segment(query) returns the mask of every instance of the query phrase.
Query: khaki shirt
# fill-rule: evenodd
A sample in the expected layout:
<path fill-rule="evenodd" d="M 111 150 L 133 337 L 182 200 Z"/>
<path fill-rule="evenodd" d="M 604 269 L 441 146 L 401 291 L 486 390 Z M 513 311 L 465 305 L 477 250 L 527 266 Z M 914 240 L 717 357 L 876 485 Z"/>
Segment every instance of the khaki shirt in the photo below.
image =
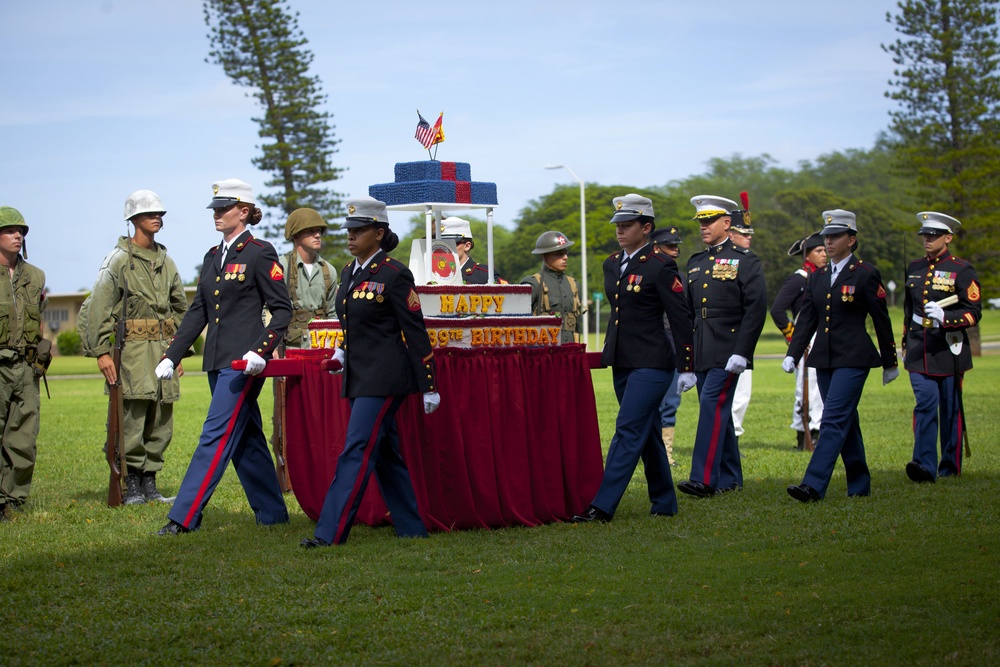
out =
<path fill-rule="evenodd" d="M 321 257 L 318 256 L 309 275 L 300 256 L 293 249 L 291 256 L 295 260 L 297 275 L 296 294 L 289 294 L 293 308 L 293 319 L 286 337 L 286 345 L 298 348 L 310 348 L 310 343 L 306 324 L 317 317 L 336 318 L 337 271 Z M 290 282 L 291 272 L 288 265 L 289 252 L 278 257 L 285 274 L 286 282 Z M 323 268 L 324 264 L 329 272 L 331 286 L 326 290 Z M 316 315 L 323 312 L 326 315 Z"/>
<path fill-rule="evenodd" d="M 37 345 L 41 338 L 41 314 L 45 307 L 45 275 L 40 269 L 26 262 L 19 255 L 13 274 L 5 267 L 0 267 L 5 277 L 0 279 L 0 359 L 12 359 L 24 355 L 26 350 Z"/>

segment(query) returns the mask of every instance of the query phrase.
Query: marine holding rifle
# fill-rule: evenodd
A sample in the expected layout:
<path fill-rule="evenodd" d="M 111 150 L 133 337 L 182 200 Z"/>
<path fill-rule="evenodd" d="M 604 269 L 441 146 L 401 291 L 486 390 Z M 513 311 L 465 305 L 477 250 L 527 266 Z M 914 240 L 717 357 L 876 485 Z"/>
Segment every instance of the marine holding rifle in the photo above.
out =
<path fill-rule="evenodd" d="M 0 260 L 6 277 L 0 280 L 0 391 L 0 506 L 0 522 L 7 521 L 11 513 L 20 509 L 28 498 L 34 469 L 40 410 L 39 379 L 48 363 L 48 341 L 43 341 L 41 333 L 41 314 L 45 306 L 45 276 L 41 270 L 26 262 L 25 238 L 29 228 L 20 212 L 12 207 L 0 206 Z"/>
<path fill-rule="evenodd" d="M 86 356 L 95 357 L 109 388 L 119 384 L 122 395 L 121 434 L 127 473 L 122 501 L 126 506 L 166 500 L 157 488 L 156 475 L 164 467 L 164 455 L 173 437 L 173 405 L 180 397 L 178 377 L 160 383 L 153 373 L 188 308 L 183 285 L 174 261 L 167 255 L 166 248 L 155 240 L 155 235 L 162 230 L 166 210 L 159 196 L 150 190 L 138 190 L 129 195 L 125 203 L 124 218 L 134 229 L 132 236 L 122 236 L 102 264 L 90 295 L 80 309 L 79 330 Z M 125 321 L 123 342 L 115 340 L 116 327 L 121 319 Z M 120 348 L 120 367 L 114 363 L 112 347 Z"/>
<path fill-rule="evenodd" d="M 977 324 L 981 317 L 981 288 L 976 272 L 969 262 L 951 255 L 948 247 L 962 222 L 946 214 L 928 211 L 917 214 L 925 255 L 908 266 L 904 304 L 904 334 L 902 342 L 904 365 L 909 375 L 916 402 L 913 415 L 914 448 L 913 459 L 906 466 L 906 474 L 914 482 L 934 482 L 937 477 L 958 476 L 962 469 L 962 441 L 965 430 L 965 421 L 961 401 L 961 387 L 965 372 L 973 367 L 966 330 Z M 941 459 L 937 459 L 938 432 L 940 435 Z"/>

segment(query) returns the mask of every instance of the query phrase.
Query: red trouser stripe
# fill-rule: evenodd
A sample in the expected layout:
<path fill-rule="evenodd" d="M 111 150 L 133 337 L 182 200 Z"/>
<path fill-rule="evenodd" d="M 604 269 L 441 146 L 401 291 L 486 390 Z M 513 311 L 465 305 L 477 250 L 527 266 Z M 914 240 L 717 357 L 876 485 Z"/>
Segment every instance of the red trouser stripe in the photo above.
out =
<path fill-rule="evenodd" d="M 710 486 L 711 472 L 714 466 L 714 459 L 718 449 L 720 434 L 723 426 L 721 417 L 726 400 L 728 391 L 733 379 L 737 375 L 729 373 L 718 398 L 715 413 L 712 432 L 703 475 L 703 484 Z"/>
<path fill-rule="evenodd" d="M 185 528 L 189 528 L 194 516 L 202 504 L 202 500 L 209 486 L 231 436 L 245 399 L 253 384 L 253 378 L 248 378 L 233 411 L 225 432 L 217 443 L 215 452 L 211 463 L 208 468 L 194 500 L 182 524 Z"/>
<path fill-rule="evenodd" d="M 379 436 L 382 424 L 386 414 L 392 404 L 395 397 L 389 396 L 385 401 L 378 414 L 365 447 L 359 473 L 355 480 L 348 500 L 339 519 L 333 542 L 338 545 L 347 527 L 347 520 L 360 492 L 367 473 L 370 457 Z"/>

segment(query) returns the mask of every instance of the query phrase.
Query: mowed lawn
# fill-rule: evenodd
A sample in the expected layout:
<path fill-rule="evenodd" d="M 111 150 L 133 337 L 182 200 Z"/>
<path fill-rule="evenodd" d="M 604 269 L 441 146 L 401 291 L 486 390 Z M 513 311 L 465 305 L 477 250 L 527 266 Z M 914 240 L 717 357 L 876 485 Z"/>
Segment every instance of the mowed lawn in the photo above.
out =
<path fill-rule="evenodd" d="M 902 468 L 910 458 L 912 395 L 906 375 L 885 388 L 873 370 L 861 403 L 861 418 L 873 480 L 872 497 L 848 500 L 840 466 L 822 503 L 803 505 L 786 496 L 785 486 L 799 482 L 809 455 L 793 451 L 794 434 L 789 428 L 793 379 L 779 370 L 783 344 L 771 335 L 762 343 L 742 445 L 745 490 L 704 501 L 681 495 L 676 518 L 651 518 L 641 467 L 612 523 L 433 534 L 428 540 L 397 540 L 391 528 L 356 527 L 347 546 L 305 551 L 297 545 L 313 526 L 289 495 L 290 525 L 257 528 L 233 470 L 227 472 L 197 533 L 166 540 L 149 535 L 167 521 L 163 505 L 110 509 L 105 506 L 108 472 L 101 452 L 106 406 L 99 379 L 51 379 L 52 399 L 42 398 L 42 427 L 33 493 L 25 514 L 0 527 L 0 665 L 105 664 L 204 665 L 439 664 L 508 665 L 726 664 L 777 665 L 992 665 L 1000 663 L 1000 477 L 998 393 L 1000 356 L 978 357 L 964 387 L 972 449 L 962 477 L 920 487 L 909 482 Z M 205 375 L 184 377 L 174 436 L 160 484 L 170 496 L 176 491 L 198 437 L 209 399 Z M 688 476 L 697 412 L 694 391 L 683 399 L 677 431 L 675 482 Z M 617 408 L 608 369 L 593 372 L 604 448 L 612 435 Z M 93 372 L 94 360 L 56 360 L 53 373 Z M 270 391 L 260 401 L 266 416 L 270 410 Z"/>

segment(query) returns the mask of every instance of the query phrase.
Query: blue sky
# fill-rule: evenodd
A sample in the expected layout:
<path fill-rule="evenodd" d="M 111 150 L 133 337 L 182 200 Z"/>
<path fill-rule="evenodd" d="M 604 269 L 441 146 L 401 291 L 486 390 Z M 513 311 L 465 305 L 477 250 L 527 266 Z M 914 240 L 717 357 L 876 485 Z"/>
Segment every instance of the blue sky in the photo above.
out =
<path fill-rule="evenodd" d="M 571 1 L 431 2 L 290 0 L 315 56 L 313 71 L 321 77 L 340 143 L 334 163 L 349 170 L 333 187 L 349 196 L 365 195 L 369 184 L 392 181 L 394 162 L 425 159 L 427 154 L 413 138 L 417 107 L 431 123 L 443 110 L 446 138 L 437 158 L 472 163 L 472 179 L 498 183 L 497 223 L 509 225 L 525 205 L 571 179 L 564 170 L 544 171 L 544 164 L 566 163 L 585 181 L 648 187 L 702 172 L 709 158 L 769 153 L 787 168 L 834 150 L 869 146 L 887 125 L 890 102 L 883 97 L 893 64 L 880 45 L 896 38 L 884 15 L 896 5 L 888 0 L 739 1 Z M 207 205 L 215 179 L 242 178 L 259 191 L 268 176 L 251 167 L 258 145 L 255 104 L 214 65 L 204 62 L 210 48 L 200 2 L 191 0 L 0 0 L 0 139 L 0 204 L 18 207 L 29 223 L 29 260 L 46 271 L 50 289 L 61 293 L 91 286 L 102 259 L 126 228 L 121 215 L 127 194 L 143 187 L 159 192 L 169 213 L 159 237 L 188 281 L 206 249 L 218 242 Z M 405 230 L 407 214 L 393 213 L 390 220 Z"/>

